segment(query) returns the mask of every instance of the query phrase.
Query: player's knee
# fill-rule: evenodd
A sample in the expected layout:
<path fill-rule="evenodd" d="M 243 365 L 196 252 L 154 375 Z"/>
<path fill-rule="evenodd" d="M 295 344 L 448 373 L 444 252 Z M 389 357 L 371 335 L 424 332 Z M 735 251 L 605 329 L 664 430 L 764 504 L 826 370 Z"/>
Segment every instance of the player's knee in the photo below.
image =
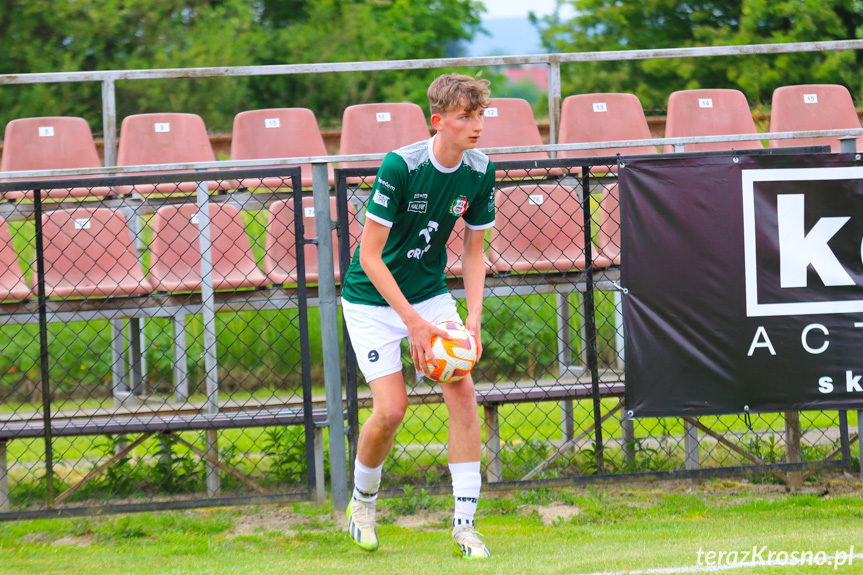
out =
<path fill-rule="evenodd" d="M 390 431 L 395 431 L 400 425 L 404 418 L 407 407 L 407 403 L 396 402 L 392 402 L 376 408 L 379 418 L 380 425 Z"/>

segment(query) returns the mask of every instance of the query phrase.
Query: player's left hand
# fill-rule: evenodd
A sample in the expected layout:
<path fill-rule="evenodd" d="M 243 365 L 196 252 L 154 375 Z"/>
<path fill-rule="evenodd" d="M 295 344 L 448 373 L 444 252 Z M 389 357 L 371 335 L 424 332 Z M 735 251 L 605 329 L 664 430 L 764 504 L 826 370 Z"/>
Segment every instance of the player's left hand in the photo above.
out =
<path fill-rule="evenodd" d="M 483 349 L 481 338 L 482 333 L 481 326 L 481 318 L 468 315 L 464 325 L 467 330 L 473 337 L 477 346 L 477 363 L 481 357 Z"/>

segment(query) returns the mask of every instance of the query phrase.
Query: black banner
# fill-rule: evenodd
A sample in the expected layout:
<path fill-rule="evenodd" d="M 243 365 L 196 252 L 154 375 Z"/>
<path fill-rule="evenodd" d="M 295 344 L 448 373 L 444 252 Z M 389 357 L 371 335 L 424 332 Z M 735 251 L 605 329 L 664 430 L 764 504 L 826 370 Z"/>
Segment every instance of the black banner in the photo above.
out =
<path fill-rule="evenodd" d="M 813 409 L 863 409 L 863 162 L 853 155 L 724 156 L 628 160 L 620 170 L 622 226 L 622 275 L 626 353 L 626 405 L 635 417 L 790 411 Z"/>

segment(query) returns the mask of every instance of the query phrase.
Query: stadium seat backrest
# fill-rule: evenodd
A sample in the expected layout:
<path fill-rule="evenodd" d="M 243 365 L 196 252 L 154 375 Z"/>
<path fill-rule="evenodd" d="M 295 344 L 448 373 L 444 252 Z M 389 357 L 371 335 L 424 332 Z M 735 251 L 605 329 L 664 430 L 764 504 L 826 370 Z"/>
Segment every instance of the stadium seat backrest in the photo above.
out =
<path fill-rule="evenodd" d="M 102 166 L 89 124 L 81 117 L 39 117 L 12 120 L 6 126 L 0 171 L 20 171 L 62 169 L 97 168 Z M 58 189 L 42 190 L 49 197 L 80 197 L 109 195 L 111 191 L 109 187 Z M 9 199 L 17 199 L 23 197 L 32 197 L 33 192 L 15 191 L 7 193 L 5 197 Z"/>
<path fill-rule="evenodd" d="M 495 272 L 523 272 L 564 271 L 574 269 L 584 269 L 585 263 L 582 208 L 576 192 L 571 188 L 558 185 L 530 185 L 499 189 L 496 198 L 496 224 L 492 231 L 489 249 L 489 257 Z"/>
<path fill-rule="evenodd" d="M 684 137 L 750 134 L 756 134 L 757 130 L 749 106 L 743 93 L 737 90 L 725 89 L 696 89 L 674 92 L 669 96 L 665 137 Z M 756 149 L 764 148 L 758 139 L 745 141 L 686 144 L 685 151 L 704 151 Z M 665 152 L 669 153 L 674 151 L 673 145 L 665 145 Z"/>
<path fill-rule="evenodd" d="M 424 112 L 418 105 L 411 103 L 374 103 L 349 106 L 343 114 L 340 148 L 340 154 L 345 155 L 356 154 L 385 153 L 430 137 L 430 132 Z M 350 162 L 347 166 L 354 167 L 376 166 L 381 162 Z"/>
<path fill-rule="evenodd" d="M 216 160 L 203 119 L 199 115 L 184 113 L 152 113 L 127 116 L 121 125 L 117 161 L 118 166 L 204 162 L 212 162 Z M 173 183 L 154 185 L 136 185 L 134 189 L 129 186 L 118 187 L 118 194 L 126 194 L 134 192 L 143 194 L 156 193 L 190 193 L 195 191 L 197 186 L 196 182 L 184 182 L 178 185 Z M 229 189 L 236 186 L 236 182 L 209 182 L 208 189 Z"/>
<path fill-rule="evenodd" d="M 543 145 L 543 141 L 530 104 L 526 100 L 515 98 L 492 98 L 489 106 L 484 113 L 484 126 L 477 148 L 488 148 Z M 488 157 L 494 162 L 532 160 L 546 160 L 551 156 L 546 152 L 526 152 L 511 154 L 493 154 Z M 534 170 L 512 170 L 508 171 L 498 170 L 496 174 L 497 178 L 519 178 L 527 176 L 536 176 L 559 175 L 561 170 L 554 170 L 553 174 L 544 168 Z"/>
<path fill-rule="evenodd" d="M 32 297 L 33 294 L 24 279 L 19 259 L 13 244 L 8 225 L 5 219 L 0 218 L 0 301 L 20 301 Z"/>
<path fill-rule="evenodd" d="M 652 137 L 640 100 L 635 95 L 626 93 L 598 93 L 569 96 L 562 102 L 559 143 L 582 143 L 648 139 Z M 655 146 L 638 146 L 636 147 L 577 150 L 559 152 L 558 157 L 568 158 L 625 155 L 657 154 Z"/>
<path fill-rule="evenodd" d="M 167 205 L 157 210 L 154 220 L 154 233 L 149 275 L 155 291 L 200 291 L 202 283 L 201 266 L 199 212 L 196 204 Z M 213 284 L 215 290 L 224 290 L 263 286 L 267 284 L 253 257 L 249 240 L 244 227 L 241 213 L 235 206 L 227 204 L 210 204 L 210 232 L 212 248 Z"/>
<path fill-rule="evenodd" d="M 264 270 L 272 284 L 292 284 L 297 282 L 298 275 L 296 256 L 296 241 L 294 231 L 294 207 L 293 198 L 273 203 L 270 208 L 267 229 L 266 251 L 264 261 Z M 313 244 L 305 244 L 304 261 L 307 283 L 317 283 L 319 272 L 317 257 L 317 247 Z M 305 234 L 308 239 L 315 237 L 315 222 L 314 199 L 310 197 L 303 197 L 303 222 Z M 351 254 L 352 256 L 361 235 L 361 229 L 353 211 L 349 205 L 349 227 Z M 334 229 L 332 238 L 333 244 L 333 255 L 336 281 L 340 281 L 340 269 L 338 245 L 339 239 Z M 336 199 L 330 197 L 330 217 L 335 221 L 337 214 Z"/>
<path fill-rule="evenodd" d="M 464 244 L 466 228 L 463 219 L 459 218 L 456 222 L 447 244 L 447 261 L 445 269 L 446 276 L 463 276 L 463 270 L 462 253 Z M 485 253 L 483 253 L 486 275 L 491 271 L 491 265 Z"/>
<path fill-rule="evenodd" d="M 846 87 L 839 85 L 803 85 L 779 87 L 774 91 L 772 99 L 770 132 L 784 132 L 841 129 L 861 129 L 861 124 L 851 96 Z M 840 143 L 838 138 L 804 138 L 776 140 L 770 142 L 770 147 L 782 147 L 812 145 L 830 145 L 832 153 L 840 152 Z"/>
<path fill-rule="evenodd" d="M 118 210 L 107 208 L 79 208 L 69 210 L 61 209 L 50 211 L 42 215 L 44 246 L 46 294 L 50 297 L 98 297 L 147 294 L 152 289 L 143 274 L 126 217 Z"/>
<path fill-rule="evenodd" d="M 234 117 L 231 145 L 231 160 L 237 160 L 323 156 L 328 154 L 313 111 L 305 108 L 275 108 L 241 112 Z M 302 187 L 310 187 L 312 183 L 311 164 L 302 164 Z M 290 179 L 283 183 L 265 180 L 258 184 L 268 188 L 279 187 L 290 187 Z M 241 185 L 248 188 L 254 187 L 244 180 Z M 330 183 L 332 184 L 332 165 L 329 164 Z"/>

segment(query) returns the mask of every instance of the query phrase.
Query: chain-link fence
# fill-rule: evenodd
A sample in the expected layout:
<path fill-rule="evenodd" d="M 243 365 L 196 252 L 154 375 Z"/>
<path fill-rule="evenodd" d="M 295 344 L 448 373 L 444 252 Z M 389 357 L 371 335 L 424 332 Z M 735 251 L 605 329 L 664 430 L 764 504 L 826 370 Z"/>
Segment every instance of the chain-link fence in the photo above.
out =
<path fill-rule="evenodd" d="M 344 168 L 336 172 L 334 196 L 302 197 L 300 168 L 279 168 L 3 183 L 0 230 L 2 301 L 0 305 L 0 518 L 323 498 L 326 463 L 324 426 L 347 415 L 348 463 L 353 463 L 359 426 L 369 414 L 371 394 L 357 373 L 350 347 L 323 347 L 319 310 L 317 265 L 316 212 L 327 209 L 334 220 L 335 276 L 337 283 L 358 243 L 375 168 Z M 514 161 L 497 163 L 496 226 L 487 232 L 483 357 L 473 372 L 484 428 L 483 469 L 490 487 L 500 489 L 647 478 L 695 477 L 757 473 L 757 480 L 797 484 L 823 469 L 852 466 L 857 439 L 843 411 L 690 418 L 631 419 L 622 411 L 625 354 L 619 285 L 620 233 L 616 159 Z M 392 495 L 407 485 L 448 492 L 446 409 L 440 387 L 416 377 L 405 346 L 404 363 L 410 406 L 385 469 L 384 485 Z M 342 360 L 346 376 L 345 405 L 326 405 L 322 358 Z M 460 256 L 464 225 L 460 223 L 450 239 L 446 282 L 463 305 Z"/>
<path fill-rule="evenodd" d="M 858 435 L 849 435 L 847 413 L 823 412 L 689 418 L 628 418 L 623 407 L 625 353 L 619 279 L 621 240 L 616 158 L 497 161 L 496 224 L 486 235 L 486 283 L 483 323 L 483 356 L 472 372 L 484 423 L 483 471 L 490 490 L 652 478 L 697 477 L 762 473 L 757 481 L 782 481 L 796 486 L 820 469 L 852 466 L 850 447 Z M 404 492 L 406 485 L 444 493 L 450 489 L 447 464 L 447 412 L 441 387 L 416 374 L 406 342 L 403 346 L 403 374 L 409 387 L 409 408 L 384 469 L 383 489 L 393 496 Z M 358 213 L 360 222 L 375 178 L 375 169 L 337 170 L 340 218 Z M 358 427 L 370 412 L 371 396 L 348 347 L 347 376 L 350 461 L 355 455 Z M 448 285 L 466 314 L 460 262 L 464 227 L 460 221 L 450 238 L 446 273 Z M 342 266 L 347 264 L 358 239 L 359 229 L 341 237 Z"/>
<path fill-rule="evenodd" d="M 2 250 L 2 348 L 0 373 L 0 510 L 16 517 L 51 509 L 73 512 L 167 508 L 267 500 L 300 500 L 323 496 L 323 471 L 322 402 L 313 402 L 306 281 L 316 277 L 315 246 L 306 244 L 305 222 L 313 221 L 313 206 L 302 198 L 299 167 L 28 182 L 4 182 L 0 243 Z"/>

